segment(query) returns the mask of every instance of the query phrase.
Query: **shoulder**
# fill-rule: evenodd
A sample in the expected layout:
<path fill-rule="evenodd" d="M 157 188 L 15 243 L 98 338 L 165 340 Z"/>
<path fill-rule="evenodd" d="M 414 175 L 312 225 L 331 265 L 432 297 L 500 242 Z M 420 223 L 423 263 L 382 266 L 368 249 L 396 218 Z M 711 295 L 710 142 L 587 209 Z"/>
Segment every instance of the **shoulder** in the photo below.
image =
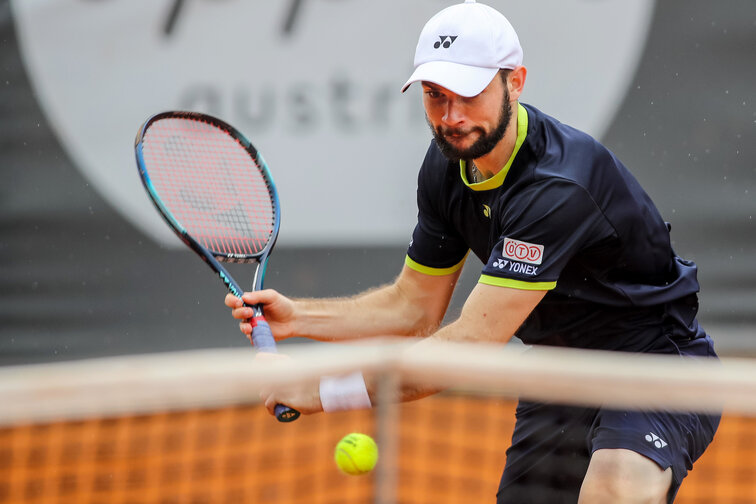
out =
<path fill-rule="evenodd" d="M 528 146 L 536 161 L 533 176 L 537 179 L 555 177 L 570 180 L 585 188 L 592 187 L 596 181 L 610 178 L 614 175 L 620 175 L 624 168 L 621 163 L 610 150 L 589 134 L 564 123 L 530 105 L 523 105 L 529 113 Z M 601 171 L 601 177 L 593 177 L 597 170 Z"/>
<path fill-rule="evenodd" d="M 500 213 L 504 222 L 521 224 L 525 222 L 541 223 L 560 233 L 579 225 L 590 219 L 603 219 L 603 212 L 591 191 L 582 184 L 572 179 L 558 176 L 550 176 L 541 178 L 521 187 L 509 200 L 507 205 L 501 209 Z"/>
<path fill-rule="evenodd" d="M 556 147 L 556 145 L 551 145 L 552 142 L 560 141 L 568 146 L 575 145 L 601 145 L 597 140 L 587 133 L 562 122 L 556 118 L 545 113 L 533 106 L 528 104 L 522 104 L 528 113 L 528 137 L 539 147 L 543 148 Z"/>

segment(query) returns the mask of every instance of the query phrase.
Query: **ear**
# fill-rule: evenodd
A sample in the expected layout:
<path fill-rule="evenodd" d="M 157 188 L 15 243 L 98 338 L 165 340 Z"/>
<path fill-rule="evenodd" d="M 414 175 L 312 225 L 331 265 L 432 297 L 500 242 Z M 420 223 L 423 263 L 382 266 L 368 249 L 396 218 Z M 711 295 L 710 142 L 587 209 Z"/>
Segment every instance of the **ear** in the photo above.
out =
<path fill-rule="evenodd" d="M 510 97 L 512 101 L 518 100 L 523 91 L 527 74 L 527 69 L 522 65 L 511 70 L 507 80 L 507 84 Z"/>

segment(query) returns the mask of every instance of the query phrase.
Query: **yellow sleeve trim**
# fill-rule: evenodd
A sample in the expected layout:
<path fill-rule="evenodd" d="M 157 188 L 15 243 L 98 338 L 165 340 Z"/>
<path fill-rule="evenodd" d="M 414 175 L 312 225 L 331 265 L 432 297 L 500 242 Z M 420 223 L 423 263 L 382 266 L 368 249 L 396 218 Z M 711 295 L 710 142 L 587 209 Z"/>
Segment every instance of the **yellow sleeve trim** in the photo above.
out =
<path fill-rule="evenodd" d="M 470 251 L 468 251 L 464 258 L 457 264 L 451 267 L 445 268 L 435 268 L 426 266 L 416 262 L 408 256 L 405 257 L 405 265 L 414 270 L 424 274 L 435 276 L 443 276 L 453 274 L 462 268 Z"/>
<path fill-rule="evenodd" d="M 529 282 L 518 280 L 496 277 L 483 274 L 478 281 L 483 284 L 504 287 L 508 287 L 523 290 L 551 290 L 555 288 L 558 282 Z"/>

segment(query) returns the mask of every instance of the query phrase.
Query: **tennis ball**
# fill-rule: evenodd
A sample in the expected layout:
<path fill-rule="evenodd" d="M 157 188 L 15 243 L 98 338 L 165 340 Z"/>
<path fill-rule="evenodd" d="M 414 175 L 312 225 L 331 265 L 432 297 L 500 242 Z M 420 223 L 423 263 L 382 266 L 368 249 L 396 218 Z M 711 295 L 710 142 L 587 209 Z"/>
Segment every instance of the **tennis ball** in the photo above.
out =
<path fill-rule="evenodd" d="M 341 439 L 336 447 L 334 455 L 334 460 L 341 471 L 349 475 L 360 475 L 370 472 L 375 466 L 378 459 L 378 448 L 375 442 L 370 436 L 360 433 L 350 433 Z"/>

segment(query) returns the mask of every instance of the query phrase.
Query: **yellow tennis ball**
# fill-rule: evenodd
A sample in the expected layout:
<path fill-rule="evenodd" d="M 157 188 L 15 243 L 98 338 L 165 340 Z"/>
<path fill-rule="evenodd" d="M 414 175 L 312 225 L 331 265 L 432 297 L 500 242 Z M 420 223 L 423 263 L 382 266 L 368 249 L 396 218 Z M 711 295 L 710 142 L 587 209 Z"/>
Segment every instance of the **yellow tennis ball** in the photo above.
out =
<path fill-rule="evenodd" d="M 370 436 L 360 433 L 350 433 L 341 439 L 336 447 L 334 455 L 334 460 L 341 471 L 349 475 L 360 475 L 370 472 L 375 466 L 378 459 L 378 448 L 375 442 Z"/>

